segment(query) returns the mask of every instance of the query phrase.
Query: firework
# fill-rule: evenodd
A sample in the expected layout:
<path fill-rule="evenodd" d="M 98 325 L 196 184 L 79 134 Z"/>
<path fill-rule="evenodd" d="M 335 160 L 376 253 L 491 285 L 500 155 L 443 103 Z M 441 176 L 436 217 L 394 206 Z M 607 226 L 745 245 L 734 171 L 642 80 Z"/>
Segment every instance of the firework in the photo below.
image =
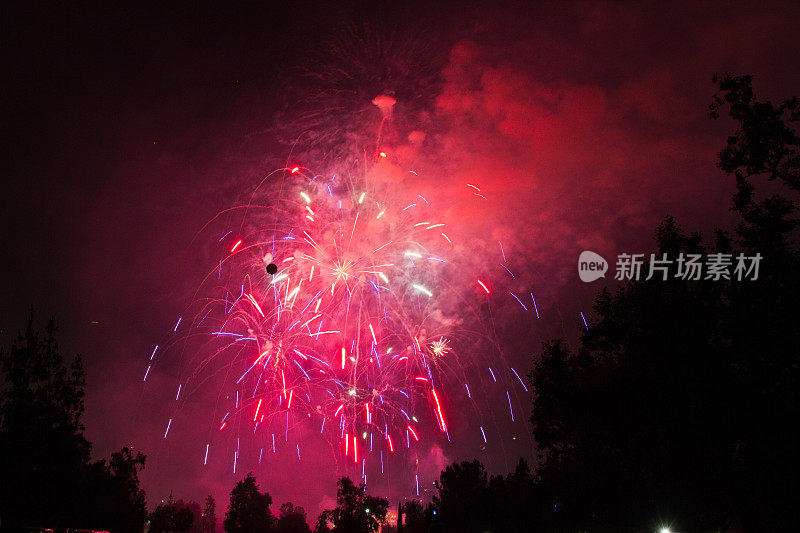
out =
<path fill-rule="evenodd" d="M 436 440 L 450 440 L 450 406 L 454 406 L 453 390 L 475 406 L 466 368 L 487 367 L 494 385 L 505 366 L 488 333 L 481 313 L 495 289 L 488 277 L 461 284 L 465 267 L 439 207 L 422 195 L 406 193 L 379 176 L 380 163 L 358 178 L 316 175 L 303 166 L 290 166 L 269 176 L 270 189 L 254 196 L 270 199 L 262 203 L 255 200 L 220 214 L 205 231 L 224 222 L 225 228 L 215 238 L 219 257 L 208 272 L 187 315 L 193 319 L 179 318 L 173 329 L 186 366 L 175 399 L 187 403 L 191 394 L 213 383 L 220 388 L 211 441 L 235 434 L 234 470 L 240 459 L 240 435 L 258 443 L 260 463 L 265 448 L 274 452 L 301 425 L 333 444 L 339 458 L 360 465 L 366 477 L 366 457 L 378 453 L 382 472 L 384 457 Z M 207 464 L 213 445 L 208 441 L 199 457 Z M 503 395 L 513 422 L 512 399 L 507 389 Z M 484 427 L 479 425 L 481 440 L 486 443 Z M 385 152 L 377 152 L 376 161 L 386 158 Z M 154 349 L 145 378 L 156 355 Z M 467 190 L 481 190 L 469 183 Z"/>

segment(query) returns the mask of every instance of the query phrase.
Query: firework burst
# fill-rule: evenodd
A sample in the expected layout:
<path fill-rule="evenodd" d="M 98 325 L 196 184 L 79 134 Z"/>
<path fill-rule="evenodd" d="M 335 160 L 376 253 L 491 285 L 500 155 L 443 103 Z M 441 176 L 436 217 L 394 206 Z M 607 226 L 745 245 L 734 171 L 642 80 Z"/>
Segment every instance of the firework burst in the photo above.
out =
<path fill-rule="evenodd" d="M 320 175 L 301 165 L 290 165 L 265 177 L 247 204 L 228 209 L 209 222 L 200 235 L 214 235 L 218 255 L 185 315 L 193 319 L 175 324 L 174 352 L 180 352 L 184 369 L 176 396 L 185 414 L 193 396 L 206 394 L 210 386 L 218 387 L 218 399 L 203 460 L 207 463 L 213 441 L 235 435 L 234 472 L 239 460 L 241 436 L 255 442 L 260 454 L 296 438 L 297 455 L 300 459 L 300 442 L 314 432 L 331 444 L 337 458 L 360 466 L 365 477 L 366 458 L 378 451 L 383 472 L 383 458 L 451 438 L 451 408 L 473 407 L 477 416 L 455 418 L 463 428 L 466 418 L 484 420 L 470 386 L 471 381 L 488 401 L 483 381 L 502 385 L 507 368 L 485 318 L 493 293 L 489 279 L 464 279 L 474 262 L 451 229 L 445 210 L 423 195 L 410 193 L 395 179 L 398 163 L 390 163 L 381 144 L 348 173 Z M 390 120 L 393 98 L 374 98 L 386 121 Z M 477 186 L 466 183 L 465 190 L 473 198 L 484 198 Z M 512 400 L 507 387 L 504 396 L 513 421 Z M 487 442 L 484 427 L 479 425 L 482 442 Z M 165 439 L 173 421 L 169 418 Z"/>

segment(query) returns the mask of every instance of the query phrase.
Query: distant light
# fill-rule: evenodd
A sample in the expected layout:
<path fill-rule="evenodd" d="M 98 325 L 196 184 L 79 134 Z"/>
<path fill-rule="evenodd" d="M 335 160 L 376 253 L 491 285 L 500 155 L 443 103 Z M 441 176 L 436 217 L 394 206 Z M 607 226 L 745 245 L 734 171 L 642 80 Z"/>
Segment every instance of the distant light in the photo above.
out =
<path fill-rule="evenodd" d="M 660 529 L 660 533 L 672 533 L 670 528 L 668 527 L 663 527 Z"/>
<path fill-rule="evenodd" d="M 294 174 L 298 172 L 299 171 L 299 167 L 297 166 L 291 169 L 291 174 Z"/>
<path fill-rule="evenodd" d="M 380 157 L 385 158 L 387 157 L 387 154 L 384 152 L 380 152 Z"/>

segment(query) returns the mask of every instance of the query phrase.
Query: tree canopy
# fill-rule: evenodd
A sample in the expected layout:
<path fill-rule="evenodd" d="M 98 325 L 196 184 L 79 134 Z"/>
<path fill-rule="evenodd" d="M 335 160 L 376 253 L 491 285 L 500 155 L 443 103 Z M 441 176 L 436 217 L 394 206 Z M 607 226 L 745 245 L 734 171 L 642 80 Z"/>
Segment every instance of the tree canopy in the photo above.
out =
<path fill-rule="evenodd" d="M 731 207 L 742 218 L 734 233 L 719 230 L 709 243 L 696 233 L 687 233 L 669 216 L 654 232 L 658 255 L 715 252 L 764 256 L 759 277 L 754 280 L 682 280 L 673 274 L 668 280 L 631 281 L 614 292 L 604 290 L 596 297 L 595 316 L 576 349 L 559 340 L 546 342 L 530 376 L 535 391 L 531 420 L 541 456 L 540 479 L 549 489 L 562 517 L 574 527 L 649 528 L 672 524 L 675 529 L 717 529 L 738 521 L 749 530 L 790 529 L 800 490 L 795 446 L 784 431 L 799 414 L 800 331 L 793 322 L 800 290 L 797 215 L 794 200 L 777 193 L 756 193 L 758 176 L 785 185 L 784 194 L 795 194 L 800 183 L 800 162 L 795 125 L 800 107 L 796 98 L 777 105 L 757 100 L 748 77 L 716 77 L 720 91 L 711 107 L 715 119 L 726 109 L 739 128 L 720 153 L 719 167 L 736 178 L 737 190 Z"/>
<path fill-rule="evenodd" d="M 229 533 L 254 533 L 271 531 L 274 525 L 275 518 L 270 509 L 272 498 L 268 493 L 259 491 L 259 487 L 253 474 L 249 473 L 243 480 L 237 482 L 230 494 L 230 501 L 224 522 L 225 531 Z"/>
<path fill-rule="evenodd" d="M 205 501 L 205 506 L 202 513 L 201 524 L 201 533 L 214 533 L 216 529 L 216 503 L 212 495 L 208 495 Z"/>
<path fill-rule="evenodd" d="M 67 527 L 89 527 L 127 532 L 142 531 L 146 516 L 145 495 L 139 488 L 138 472 L 144 467 L 145 455 L 126 448 L 112 455 L 109 461 L 90 462 L 91 445 L 83 435 L 84 388 L 85 380 L 80 355 L 67 362 L 61 355 L 55 335 L 57 329 L 53 317 L 48 321 L 43 334 L 35 328 L 32 310 L 25 331 L 20 333 L 10 349 L 0 351 L 0 413 L 0 469 L 3 473 L 3 481 L 0 485 L 0 513 L 4 527 L 39 525 Z"/>
<path fill-rule="evenodd" d="M 344 533 L 367 533 L 377 531 L 380 526 L 385 523 L 388 510 L 388 500 L 378 497 L 371 496 L 367 493 L 364 485 L 356 485 L 347 477 L 341 477 L 337 483 L 338 487 L 337 494 L 337 508 L 324 511 L 319 516 L 315 530 L 317 532 L 330 531 Z"/>
<path fill-rule="evenodd" d="M 282 533 L 311 533 L 311 530 L 307 522 L 305 509 L 300 506 L 296 506 L 291 502 L 287 502 L 280 506 L 279 515 L 276 524 L 276 531 Z"/>
<path fill-rule="evenodd" d="M 168 502 L 160 505 L 150 514 L 150 518 L 149 533 L 188 532 L 201 531 L 201 526 L 198 519 L 201 513 L 199 506 L 196 502 L 185 502 L 182 500 L 174 501 L 170 495 Z"/>

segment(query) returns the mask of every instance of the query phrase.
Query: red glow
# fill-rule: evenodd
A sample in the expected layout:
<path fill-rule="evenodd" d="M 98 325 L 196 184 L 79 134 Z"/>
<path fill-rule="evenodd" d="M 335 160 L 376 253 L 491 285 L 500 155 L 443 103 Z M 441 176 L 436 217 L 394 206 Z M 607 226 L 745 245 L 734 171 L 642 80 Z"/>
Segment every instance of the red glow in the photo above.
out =
<path fill-rule="evenodd" d="M 390 435 L 387 434 L 387 440 L 390 452 L 394 453 L 393 452 L 394 450 L 393 447 L 393 443 Z"/>
<path fill-rule="evenodd" d="M 234 253 L 237 248 L 242 244 L 242 240 L 240 239 L 234 244 L 230 251 L 232 253 Z"/>
<path fill-rule="evenodd" d="M 415 440 L 415 441 L 419 441 L 419 439 L 416 433 L 413 428 L 409 425 L 407 427 L 408 430 Z"/>
<path fill-rule="evenodd" d="M 297 166 L 291 169 L 291 174 L 294 174 L 298 172 L 299 170 L 299 166 Z"/>

